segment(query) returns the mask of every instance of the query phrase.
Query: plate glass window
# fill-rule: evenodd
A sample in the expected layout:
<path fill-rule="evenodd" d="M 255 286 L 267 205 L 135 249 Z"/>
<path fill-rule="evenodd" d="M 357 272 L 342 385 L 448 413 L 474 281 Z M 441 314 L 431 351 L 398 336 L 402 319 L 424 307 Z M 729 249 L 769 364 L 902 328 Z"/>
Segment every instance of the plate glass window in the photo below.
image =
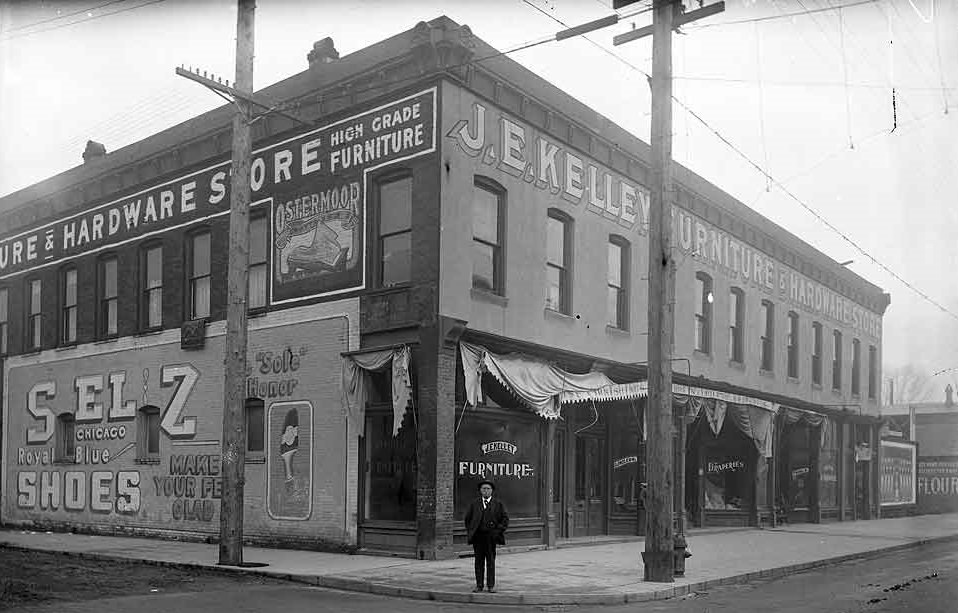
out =
<path fill-rule="evenodd" d="M 411 282 L 411 235 L 412 177 L 406 177 L 380 184 L 379 189 L 379 229 L 380 277 L 382 286 L 388 286 Z"/>

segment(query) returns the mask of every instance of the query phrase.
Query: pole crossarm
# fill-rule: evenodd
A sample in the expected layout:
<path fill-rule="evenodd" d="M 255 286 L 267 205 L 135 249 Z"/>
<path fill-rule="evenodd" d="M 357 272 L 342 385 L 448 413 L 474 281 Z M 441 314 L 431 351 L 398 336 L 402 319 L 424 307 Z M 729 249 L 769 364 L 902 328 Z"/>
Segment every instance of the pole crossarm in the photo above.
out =
<path fill-rule="evenodd" d="M 672 28 L 677 29 L 681 26 L 697 20 L 723 12 L 725 9 L 725 1 L 720 1 L 691 11 L 675 15 L 672 22 Z M 617 46 L 635 40 L 654 34 L 654 24 L 639 28 L 623 34 L 617 35 L 613 37 L 613 45 Z"/>
<path fill-rule="evenodd" d="M 310 126 L 311 124 L 292 113 L 282 109 L 282 104 L 274 103 L 239 91 L 229 86 L 229 82 L 211 78 L 193 71 L 181 67 L 175 69 L 176 74 L 201 84 L 225 98 L 224 94 L 232 96 L 233 100 L 226 99 L 232 103 L 237 99 L 266 110 L 264 113 L 249 119 L 251 123 L 264 116 L 273 113 L 287 118 L 305 126 Z"/>

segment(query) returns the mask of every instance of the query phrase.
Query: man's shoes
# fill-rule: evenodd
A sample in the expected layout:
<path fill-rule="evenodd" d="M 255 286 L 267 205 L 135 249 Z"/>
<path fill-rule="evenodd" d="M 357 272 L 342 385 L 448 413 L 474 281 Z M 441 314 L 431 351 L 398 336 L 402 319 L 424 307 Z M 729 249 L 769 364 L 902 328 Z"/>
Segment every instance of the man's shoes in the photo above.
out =
<path fill-rule="evenodd" d="M 478 593 L 483 591 L 483 587 L 481 586 L 477 586 L 471 591 L 474 593 Z"/>
<path fill-rule="evenodd" d="M 492 586 L 489 586 L 488 588 L 488 592 L 491 593 L 496 593 L 496 589 Z"/>

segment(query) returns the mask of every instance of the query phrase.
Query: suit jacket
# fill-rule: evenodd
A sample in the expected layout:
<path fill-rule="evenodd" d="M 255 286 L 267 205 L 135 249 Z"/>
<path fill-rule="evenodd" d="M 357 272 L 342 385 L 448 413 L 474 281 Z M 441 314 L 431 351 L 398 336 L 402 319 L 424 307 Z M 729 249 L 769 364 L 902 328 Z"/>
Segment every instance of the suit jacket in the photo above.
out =
<path fill-rule="evenodd" d="M 470 504 L 466 511 L 464 520 L 468 536 L 468 543 L 472 544 L 478 531 L 482 528 L 492 534 L 495 543 L 505 545 L 504 534 L 509 524 L 508 514 L 503 503 L 494 497 L 490 498 L 488 511 L 489 519 L 488 525 L 481 526 L 483 507 L 481 497 L 477 497 Z"/>

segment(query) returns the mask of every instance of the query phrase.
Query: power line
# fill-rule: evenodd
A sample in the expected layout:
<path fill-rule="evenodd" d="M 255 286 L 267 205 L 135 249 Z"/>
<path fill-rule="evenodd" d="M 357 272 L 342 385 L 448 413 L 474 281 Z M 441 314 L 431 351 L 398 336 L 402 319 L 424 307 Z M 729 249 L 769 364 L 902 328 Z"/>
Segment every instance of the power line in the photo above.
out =
<path fill-rule="evenodd" d="M 92 16 L 65 24 L 59 24 L 54 26 L 20 34 L 16 34 L 0 38 L 0 41 L 6 41 L 51 31 L 58 29 L 75 25 L 94 20 L 145 7 L 154 4 L 166 1 L 167 0 L 148 0 L 148 1 L 138 5 L 120 9 L 115 11 Z"/>
<path fill-rule="evenodd" d="M 129 1 L 127 0 L 111 0 L 111 1 L 92 7 L 66 14 L 37 21 L 15 27 L 0 30 L 0 34 L 5 34 L 11 32 L 34 27 L 42 24 L 67 18 L 92 11 L 122 2 Z"/>
<path fill-rule="evenodd" d="M 684 103 L 673 95 L 671 99 L 711 132 L 721 141 L 793 200 L 860 253 L 888 274 L 931 304 L 935 306 L 943 312 L 958 320 L 958 314 L 951 311 L 910 283 L 879 261 L 836 227 L 813 208 L 795 195 L 769 173 L 760 165 L 755 162 L 736 146 Z M 636 67 L 619 56 L 599 45 L 587 37 L 583 37 L 604 51 L 650 79 L 652 77 L 646 72 Z M 569 27 L 553 15 L 543 13 L 563 26 Z M 522 1 L 539 10 L 526 0 Z"/>
<path fill-rule="evenodd" d="M 693 26 L 689 28 L 696 30 L 723 26 L 736 25 L 759 22 L 782 19 L 791 17 L 804 16 L 810 15 L 816 13 L 824 12 L 853 7 L 866 4 L 870 4 L 878 2 L 880 0 L 862 0 L 857 2 L 841 5 L 837 5 L 816 9 L 807 9 L 790 13 L 784 13 L 762 17 L 714 23 L 709 23 Z"/>

